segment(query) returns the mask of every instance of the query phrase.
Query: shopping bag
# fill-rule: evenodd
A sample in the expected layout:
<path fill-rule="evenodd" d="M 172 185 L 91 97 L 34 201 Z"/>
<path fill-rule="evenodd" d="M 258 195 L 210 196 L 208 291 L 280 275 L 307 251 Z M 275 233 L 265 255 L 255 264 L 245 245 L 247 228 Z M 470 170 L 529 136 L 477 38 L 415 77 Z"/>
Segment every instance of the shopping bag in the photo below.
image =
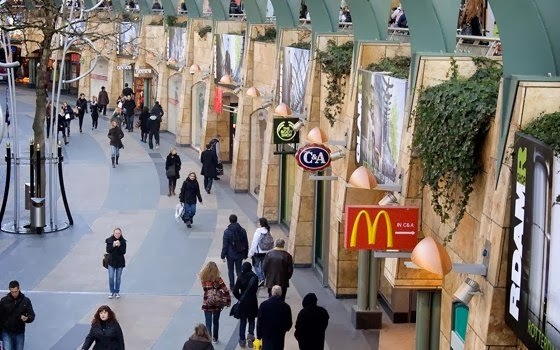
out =
<path fill-rule="evenodd" d="M 180 222 L 184 211 L 184 206 L 180 203 L 176 205 L 175 212 L 175 218 L 177 222 Z"/>
<path fill-rule="evenodd" d="M 253 348 L 256 350 L 260 350 L 262 347 L 262 341 L 259 339 L 255 339 L 253 342 Z"/>

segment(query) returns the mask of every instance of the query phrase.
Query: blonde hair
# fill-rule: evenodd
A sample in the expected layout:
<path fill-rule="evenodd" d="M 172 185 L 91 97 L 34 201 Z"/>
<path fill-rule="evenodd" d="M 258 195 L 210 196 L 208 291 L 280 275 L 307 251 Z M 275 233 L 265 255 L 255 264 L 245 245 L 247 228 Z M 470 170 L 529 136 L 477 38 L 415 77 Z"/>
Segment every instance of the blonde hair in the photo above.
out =
<path fill-rule="evenodd" d="M 209 341 L 211 340 L 211 338 L 209 334 L 205 325 L 200 323 L 195 326 L 193 336 L 192 334 L 192 338 L 199 338 L 205 339 Z"/>
<path fill-rule="evenodd" d="M 219 279 L 220 277 L 220 273 L 218 268 L 215 262 L 211 261 L 209 261 L 202 269 L 199 274 L 199 279 L 200 277 L 201 282 L 213 282 Z"/>

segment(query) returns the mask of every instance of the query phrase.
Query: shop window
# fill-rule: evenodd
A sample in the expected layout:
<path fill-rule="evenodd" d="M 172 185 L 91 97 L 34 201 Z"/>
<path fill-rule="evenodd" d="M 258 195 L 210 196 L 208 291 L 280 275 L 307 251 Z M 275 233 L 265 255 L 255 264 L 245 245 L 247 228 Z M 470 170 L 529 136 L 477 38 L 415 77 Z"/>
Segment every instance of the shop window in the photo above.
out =
<path fill-rule="evenodd" d="M 452 321 L 451 344 L 451 350 L 463 350 L 465 342 L 468 320 L 469 311 L 468 307 L 464 304 L 460 302 L 454 302 L 452 309 Z"/>

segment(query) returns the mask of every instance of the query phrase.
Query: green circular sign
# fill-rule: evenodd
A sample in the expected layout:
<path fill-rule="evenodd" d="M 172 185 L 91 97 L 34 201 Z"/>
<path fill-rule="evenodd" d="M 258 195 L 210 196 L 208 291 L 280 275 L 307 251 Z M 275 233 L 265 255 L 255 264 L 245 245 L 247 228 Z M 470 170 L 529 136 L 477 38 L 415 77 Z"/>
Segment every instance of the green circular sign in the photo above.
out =
<path fill-rule="evenodd" d="M 283 121 L 278 124 L 278 125 L 276 129 L 276 134 L 278 138 L 284 142 L 288 142 L 294 139 L 297 133 L 294 129 L 294 123 L 290 121 Z"/>

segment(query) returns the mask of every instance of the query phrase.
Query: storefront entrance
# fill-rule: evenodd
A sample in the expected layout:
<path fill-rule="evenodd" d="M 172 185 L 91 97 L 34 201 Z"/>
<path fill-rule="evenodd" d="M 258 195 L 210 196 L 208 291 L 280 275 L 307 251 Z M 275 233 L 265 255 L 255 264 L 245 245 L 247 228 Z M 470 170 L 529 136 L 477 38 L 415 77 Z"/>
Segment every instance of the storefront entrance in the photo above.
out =
<path fill-rule="evenodd" d="M 182 76 L 179 74 L 173 74 L 168 80 L 167 111 L 163 119 L 167 119 L 167 129 L 170 133 L 177 134 L 177 120 L 182 118 L 182 116 L 179 116 L 180 112 L 179 99 L 180 101 L 181 92 Z"/>
<path fill-rule="evenodd" d="M 196 149 L 200 151 L 203 144 L 203 117 L 204 115 L 205 101 L 206 83 L 201 81 L 195 84 L 192 88 L 191 111 L 191 146 Z"/>

